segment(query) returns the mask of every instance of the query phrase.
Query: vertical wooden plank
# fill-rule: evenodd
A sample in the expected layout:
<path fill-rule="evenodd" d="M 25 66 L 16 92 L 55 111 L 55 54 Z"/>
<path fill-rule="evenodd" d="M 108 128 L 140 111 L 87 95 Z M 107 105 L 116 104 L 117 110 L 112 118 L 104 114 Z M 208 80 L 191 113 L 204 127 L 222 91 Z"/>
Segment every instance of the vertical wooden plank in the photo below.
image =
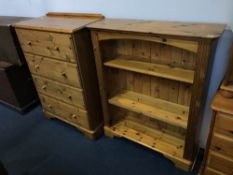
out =
<path fill-rule="evenodd" d="M 169 100 L 169 82 L 170 84 L 169 80 L 163 79 L 159 79 L 159 98 L 163 99 L 164 100 Z"/>
<path fill-rule="evenodd" d="M 191 92 L 192 90 L 190 85 L 189 84 L 181 83 L 179 85 L 178 103 L 182 105 L 188 106 L 190 105 L 191 97 Z"/>
<path fill-rule="evenodd" d="M 130 40 L 119 40 L 118 43 L 118 48 L 117 52 L 119 56 L 120 55 L 131 56 L 133 52 L 132 41 Z M 133 88 L 134 86 L 134 76 L 132 72 L 125 71 L 127 72 L 125 72 L 126 86 L 126 90 L 132 90 L 133 92 L 134 88 Z"/>
<path fill-rule="evenodd" d="M 195 66 L 195 59 L 196 55 L 193 53 L 183 50 L 182 52 L 182 56 L 181 58 L 182 60 L 181 65 L 182 65 L 181 67 L 185 69 L 189 69 L 194 70 Z"/>
<path fill-rule="evenodd" d="M 135 40 L 132 44 L 132 55 L 134 56 L 140 61 L 150 62 L 151 61 L 150 42 L 142 41 Z M 134 91 L 145 94 L 146 95 L 150 95 L 150 77 L 145 75 L 134 73 Z"/>
<path fill-rule="evenodd" d="M 154 63 L 161 64 L 161 44 L 155 43 L 151 43 L 151 63 Z M 159 98 L 160 90 L 159 86 L 160 82 L 160 78 L 154 77 L 152 75 L 151 80 L 151 96 L 157 98 Z"/>
<path fill-rule="evenodd" d="M 104 77 L 104 73 L 102 61 L 102 57 L 101 55 L 99 42 L 98 37 L 98 33 L 94 31 L 91 32 L 93 46 L 95 57 L 96 66 L 98 78 L 99 85 L 99 89 L 101 97 L 101 100 L 103 112 L 104 118 L 104 122 L 106 126 L 110 126 L 110 121 L 108 107 L 107 97 L 106 93 Z"/>
<path fill-rule="evenodd" d="M 169 101 L 176 103 L 178 103 L 178 99 L 179 87 L 179 82 L 171 81 L 170 80 L 169 86 L 169 90 L 168 97 Z"/>
<path fill-rule="evenodd" d="M 166 100 L 169 100 L 169 92 L 170 86 L 169 88 L 170 82 L 170 80 L 160 78 L 159 83 L 159 98 Z M 167 65 L 171 65 L 171 49 L 170 49 L 171 47 L 167 45 L 163 45 L 162 43 L 160 50 L 161 48 L 160 53 L 160 63 L 163 64 Z"/>
<path fill-rule="evenodd" d="M 169 90 L 169 99 L 170 101 L 175 103 L 179 103 L 178 99 L 179 93 L 179 86 L 181 82 L 170 81 Z M 175 47 L 171 47 L 171 53 L 172 51 L 171 58 L 171 66 L 174 67 L 179 67 L 179 66 L 181 62 L 181 52 L 182 50 Z"/>
<path fill-rule="evenodd" d="M 195 69 L 194 82 L 192 90 L 192 94 L 190 107 L 190 111 L 188 123 L 186 139 L 185 143 L 184 158 L 189 160 L 193 160 L 195 157 L 198 151 L 199 147 L 199 137 L 201 116 L 202 108 L 201 106 L 204 106 L 205 100 L 206 92 L 208 85 L 209 77 L 207 76 L 209 69 L 208 71 L 208 66 L 212 66 L 212 60 L 210 60 L 211 55 L 212 43 L 213 45 L 212 40 L 202 39 L 203 40 L 199 41 L 198 53 L 196 61 L 196 65 L 198 65 Z"/>

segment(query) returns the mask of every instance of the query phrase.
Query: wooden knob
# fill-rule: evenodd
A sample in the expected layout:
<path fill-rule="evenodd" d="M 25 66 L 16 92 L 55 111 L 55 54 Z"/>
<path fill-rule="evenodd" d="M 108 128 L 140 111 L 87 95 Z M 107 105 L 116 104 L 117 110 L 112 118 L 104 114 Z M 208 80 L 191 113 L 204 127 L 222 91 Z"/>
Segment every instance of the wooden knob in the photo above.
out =
<path fill-rule="evenodd" d="M 44 90 L 47 88 L 46 84 L 45 86 L 44 84 L 41 88 Z"/>
<path fill-rule="evenodd" d="M 72 96 L 70 95 L 67 97 L 71 100 L 72 100 Z"/>
<path fill-rule="evenodd" d="M 71 117 L 73 119 L 77 119 L 77 116 L 74 114 L 72 114 Z"/>
<path fill-rule="evenodd" d="M 167 42 L 167 39 L 166 38 L 162 38 L 162 42 Z"/>
<path fill-rule="evenodd" d="M 48 108 L 52 109 L 52 105 L 50 104 L 49 103 Z"/>
<path fill-rule="evenodd" d="M 39 69 L 39 65 L 37 65 L 39 64 L 35 65 L 35 69 Z"/>
<path fill-rule="evenodd" d="M 66 72 L 61 72 L 61 75 L 65 78 L 67 78 Z"/>
<path fill-rule="evenodd" d="M 29 41 L 28 40 L 27 45 L 31 46 L 33 44 L 31 43 L 33 42 Z"/>
<path fill-rule="evenodd" d="M 57 46 L 56 46 L 53 48 L 57 51 L 60 51 L 60 48 Z"/>

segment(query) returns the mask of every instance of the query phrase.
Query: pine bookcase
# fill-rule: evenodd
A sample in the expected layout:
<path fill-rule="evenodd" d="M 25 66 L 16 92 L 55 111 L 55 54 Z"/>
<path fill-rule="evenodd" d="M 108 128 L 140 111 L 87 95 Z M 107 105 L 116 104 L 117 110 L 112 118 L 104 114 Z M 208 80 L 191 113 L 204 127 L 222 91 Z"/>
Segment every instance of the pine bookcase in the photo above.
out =
<path fill-rule="evenodd" d="M 143 145 L 160 153 L 175 163 L 176 166 L 187 171 L 191 170 L 193 166 L 199 150 L 199 134 L 202 108 L 205 102 L 206 91 L 208 86 L 209 71 L 211 70 L 212 57 L 211 56 L 214 52 L 217 41 L 223 31 L 225 26 L 220 24 L 205 24 L 151 21 L 110 19 L 105 19 L 87 26 L 91 31 L 96 64 L 105 123 L 105 134 L 110 137 L 122 137 Z"/>

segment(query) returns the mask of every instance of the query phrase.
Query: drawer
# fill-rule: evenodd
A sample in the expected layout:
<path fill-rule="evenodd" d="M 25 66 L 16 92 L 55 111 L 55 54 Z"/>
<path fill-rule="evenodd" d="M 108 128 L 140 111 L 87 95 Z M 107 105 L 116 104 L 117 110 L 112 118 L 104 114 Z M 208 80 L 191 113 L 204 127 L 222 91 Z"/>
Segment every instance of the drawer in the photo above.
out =
<path fill-rule="evenodd" d="M 215 132 L 220 133 L 229 137 L 233 139 L 233 116 L 225 114 L 219 113 L 217 113 L 216 118 L 214 130 Z"/>
<path fill-rule="evenodd" d="M 47 58 L 47 57 L 40 56 L 29 54 L 25 54 L 26 59 L 29 66 L 29 68 L 32 74 L 40 75 L 41 76 L 54 80 L 58 81 L 62 83 L 70 85 L 76 87 L 81 87 L 79 75 L 77 67 L 77 66 L 78 65 L 65 62 L 55 60 Z"/>
<path fill-rule="evenodd" d="M 16 31 L 22 48 L 24 52 L 26 52 L 40 55 L 50 57 L 61 60 L 65 61 L 76 62 L 76 58 L 74 53 L 74 49 L 71 35 L 67 34 L 54 33 L 48 32 L 30 30 L 22 29 L 17 29 Z"/>
<path fill-rule="evenodd" d="M 217 133 L 213 133 L 213 137 L 211 143 L 211 147 L 210 147 L 213 151 L 226 156 L 229 157 L 233 157 L 233 139 L 230 138 L 223 135 Z"/>
<path fill-rule="evenodd" d="M 53 97 L 69 104 L 85 109 L 85 106 L 83 94 L 83 90 L 78 88 L 74 88 L 57 82 L 44 78 L 33 75 L 33 79 L 39 93 Z"/>
<path fill-rule="evenodd" d="M 233 174 L 233 159 L 231 159 L 227 157 L 220 154 L 216 153 L 212 151 L 210 151 L 208 158 L 208 163 L 207 161 L 208 167 L 214 168 L 214 169 L 227 174 Z"/>
<path fill-rule="evenodd" d="M 206 168 L 203 174 L 204 175 L 227 175 L 211 168 L 207 167 Z"/>
<path fill-rule="evenodd" d="M 90 129 L 88 119 L 87 111 L 67 104 L 59 101 L 55 99 L 45 96 L 40 94 L 39 97 L 40 95 L 41 102 L 44 110 L 49 112 L 72 123 L 78 125 L 82 126 L 88 129 Z"/>

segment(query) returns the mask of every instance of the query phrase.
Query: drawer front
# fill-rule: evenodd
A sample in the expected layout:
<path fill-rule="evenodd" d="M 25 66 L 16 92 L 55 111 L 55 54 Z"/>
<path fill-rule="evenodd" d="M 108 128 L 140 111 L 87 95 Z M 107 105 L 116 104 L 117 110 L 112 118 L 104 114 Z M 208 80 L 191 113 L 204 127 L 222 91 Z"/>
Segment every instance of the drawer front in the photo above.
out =
<path fill-rule="evenodd" d="M 227 157 L 214 152 L 210 151 L 208 159 L 208 166 L 217 170 L 224 173 L 229 174 L 233 174 L 233 159 L 231 159 Z"/>
<path fill-rule="evenodd" d="M 22 48 L 24 52 L 26 52 L 40 55 L 50 57 L 61 60 L 65 61 L 76 62 L 76 58 L 74 53 L 74 49 L 71 35 L 67 34 L 63 34 L 47 32 L 30 30 L 22 29 L 17 29 L 16 31 Z"/>
<path fill-rule="evenodd" d="M 88 129 L 90 128 L 89 125 L 87 113 L 87 111 L 79 108 L 78 107 L 74 107 L 72 106 L 46 96 L 40 94 L 40 97 L 42 105 L 44 110 L 49 112 L 57 116 L 75 124 L 82 126 Z"/>
<path fill-rule="evenodd" d="M 229 157 L 233 157 L 233 139 L 230 138 L 220 134 L 214 133 L 213 132 L 213 136 L 211 144 L 211 150 L 213 150 L 213 151 L 226 156 Z"/>
<path fill-rule="evenodd" d="M 57 82 L 44 78 L 33 75 L 33 79 L 39 93 L 41 93 L 55 98 L 72 105 L 85 109 L 85 106 L 83 94 L 83 90 L 78 88 L 74 88 Z"/>
<path fill-rule="evenodd" d="M 211 168 L 207 167 L 206 168 L 203 175 L 227 175 L 225 174 L 224 174 Z"/>
<path fill-rule="evenodd" d="M 220 133 L 229 137 L 233 139 L 233 116 L 225 114 L 219 113 L 217 113 L 216 117 L 215 126 L 214 128 L 215 132 Z"/>
<path fill-rule="evenodd" d="M 26 59 L 29 66 L 31 73 L 38 75 L 67 84 L 72 86 L 81 88 L 80 80 L 78 71 L 77 66 L 76 64 L 73 64 L 55 60 L 47 58 L 47 57 L 40 56 L 29 54 L 25 54 Z"/>

